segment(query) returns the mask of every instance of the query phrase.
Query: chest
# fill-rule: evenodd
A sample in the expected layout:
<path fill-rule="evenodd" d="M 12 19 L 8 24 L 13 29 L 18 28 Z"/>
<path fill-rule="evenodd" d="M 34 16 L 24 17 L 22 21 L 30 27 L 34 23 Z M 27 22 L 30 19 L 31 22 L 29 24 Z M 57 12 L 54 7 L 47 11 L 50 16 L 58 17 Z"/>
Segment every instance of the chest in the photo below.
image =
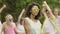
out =
<path fill-rule="evenodd" d="M 4 29 L 6 30 L 4 31 L 8 31 L 12 30 L 13 31 L 14 30 L 14 26 L 13 25 L 9 26 L 10 25 L 5 25 Z"/>

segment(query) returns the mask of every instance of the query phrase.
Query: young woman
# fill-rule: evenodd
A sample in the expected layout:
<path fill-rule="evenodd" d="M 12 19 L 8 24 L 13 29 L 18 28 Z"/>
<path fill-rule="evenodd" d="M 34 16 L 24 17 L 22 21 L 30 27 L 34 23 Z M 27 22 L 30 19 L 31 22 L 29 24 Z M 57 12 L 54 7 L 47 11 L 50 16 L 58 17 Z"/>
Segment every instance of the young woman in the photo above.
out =
<path fill-rule="evenodd" d="M 15 32 L 19 34 L 20 33 L 17 29 L 15 23 L 14 24 L 12 15 L 8 14 L 6 17 L 6 22 L 3 23 L 2 28 L 0 32 L 0 34 L 2 34 L 2 31 L 5 31 L 5 34 L 15 34 Z"/>
<path fill-rule="evenodd" d="M 59 27 L 59 28 L 56 32 L 56 34 L 60 34 L 60 16 L 58 16 L 58 9 L 56 8 L 54 8 L 53 13 L 56 18 L 56 21 L 55 22 L 57 27 Z"/>
<path fill-rule="evenodd" d="M 24 8 L 18 18 L 17 27 L 17 28 L 21 33 L 22 34 L 27 34 L 25 32 L 23 20 L 22 16 L 25 11 L 25 10 Z"/>
<path fill-rule="evenodd" d="M 24 20 L 24 25 L 26 33 L 27 34 L 41 34 L 41 24 L 39 20 L 40 14 L 40 8 L 39 4 L 35 3 L 32 3 L 28 5 L 26 9 L 26 18 Z"/>
<path fill-rule="evenodd" d="M 46 1 L 44 1 L 43 6 L 42 13 L 44 14 L 45 18 L 45 20 L 43 24 L 43 28 L 41 29 L 43 29 L 43 33 L 46 34 L 55 34 L 54 30 L 55 32 L 54 28 L 54 24 L 53 26 L 55 19 L 55 18 L 51 11 L 51 10 L 47 4 Z M 52 19 L 52 20 L 51 21 L 51 19 Z"/>

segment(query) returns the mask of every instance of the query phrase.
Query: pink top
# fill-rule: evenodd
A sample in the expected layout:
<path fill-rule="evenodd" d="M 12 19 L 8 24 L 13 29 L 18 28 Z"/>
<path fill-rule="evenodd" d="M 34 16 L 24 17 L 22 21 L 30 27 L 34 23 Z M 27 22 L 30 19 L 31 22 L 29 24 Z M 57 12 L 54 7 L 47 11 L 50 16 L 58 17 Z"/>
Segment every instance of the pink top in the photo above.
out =
<path fill-rule="evenodd" d="M 5 30 L 6 34 L 15 34 L 14 28 L 15 30 L 16 26 L 17 25 L 12 25 L 12 27 L 5 26 Z"/>

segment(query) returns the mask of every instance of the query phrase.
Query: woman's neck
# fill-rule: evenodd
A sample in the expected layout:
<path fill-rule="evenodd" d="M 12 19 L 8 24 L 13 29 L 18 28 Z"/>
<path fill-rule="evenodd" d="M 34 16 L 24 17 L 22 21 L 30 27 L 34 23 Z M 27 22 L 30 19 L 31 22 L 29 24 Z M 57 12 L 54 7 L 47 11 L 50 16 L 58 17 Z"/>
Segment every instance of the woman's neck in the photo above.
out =
<path fill-rule="evenodd" d="M 30 18 L 34 20 L 35 19 L 35 15 L 34 17 L 31 13 Z"/>
<path fill-rule="evenodd" d="M 32 21 L 36 22 L 38 21 L 34 18 L 36 17 L 32 15 L 29 17 L 33 20 Z"/>

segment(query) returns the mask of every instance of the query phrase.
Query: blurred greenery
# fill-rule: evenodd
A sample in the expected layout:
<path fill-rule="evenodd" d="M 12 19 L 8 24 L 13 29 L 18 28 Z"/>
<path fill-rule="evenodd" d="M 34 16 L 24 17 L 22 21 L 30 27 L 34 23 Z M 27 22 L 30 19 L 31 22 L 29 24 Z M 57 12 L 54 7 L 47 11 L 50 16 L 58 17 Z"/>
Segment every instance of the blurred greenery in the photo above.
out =
<path fill-rule="evenodd" d="M 48 4 L 51 8 L 52 9 L 56 7 L 58 7 L 56 8 L 60 9 L 60 0 L 0 0 L 0 9 L 3 5 L 4 4 L 8 5 L 7 6 L 7 8 L 3 10 L 3 12 L 1 14 L 0 18 L 3 23 L 5 20 L 5 18 L 4 18 L 8 12 L 9 13 L 12 14 L 14 18 L 14 22 L 16 22 L 18 17 L 20 13 L 23 8 L 27 8 L 26 7 L 29 3 L 34 2 L 39 3 L 41 7 L 43 1 L 47 1 Z M 43 17 L 40 19 L 42 23 L 44 21 L 44 17 L 42 16 Z M 59 14 L 60 14 L 60 10 L 59 9 Z"/>

